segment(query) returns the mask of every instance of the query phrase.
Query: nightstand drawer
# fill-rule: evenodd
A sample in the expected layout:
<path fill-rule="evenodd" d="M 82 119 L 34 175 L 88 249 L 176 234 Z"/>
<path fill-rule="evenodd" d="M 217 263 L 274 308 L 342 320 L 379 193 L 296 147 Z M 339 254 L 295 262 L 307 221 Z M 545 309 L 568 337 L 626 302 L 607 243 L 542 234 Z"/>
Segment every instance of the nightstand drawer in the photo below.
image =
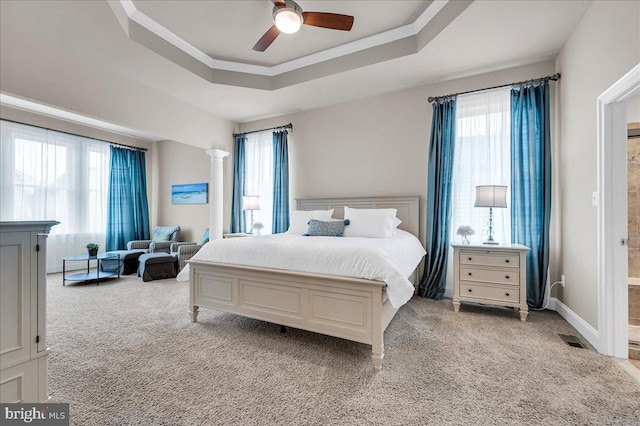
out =
<path fill-rule="evenodd" d="M 507 302 L 517 304 L 519 301 L 519 288 L 509 288 L 499 287 L 483 286 L 472 283 L 460 281 L 460 298 L 467 298 L 471 297 L 480 301 L 484 300 L 488 303 L 493 302 Z"/>
<path fill-rule="evenodd" d="M 501 266 L 499 267 L 515 268 L 519 268 L 519 256 L 514 254 L 488 253 L 482 253 L 467 251 L 461 251 L 459 255 L 460 263 L 466 265 Z"/>
<path fill-rule="evenodd" d="M 519 270 L 507 269 L 485 269 L 466 266 L 460 266 L 460 280 L 476 281 L 503 284 L 519 285 Z"/>

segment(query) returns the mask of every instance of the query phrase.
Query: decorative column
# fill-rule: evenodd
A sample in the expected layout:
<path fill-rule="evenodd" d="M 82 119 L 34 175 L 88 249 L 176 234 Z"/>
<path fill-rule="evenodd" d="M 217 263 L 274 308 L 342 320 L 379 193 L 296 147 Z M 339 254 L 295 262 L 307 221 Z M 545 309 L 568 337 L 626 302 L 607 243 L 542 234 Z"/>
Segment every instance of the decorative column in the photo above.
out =
<path fill-rule="evenodd" d="M 224 198 L 223 200 L 224 174 L 224 169 L 223 164 L 224 158 L 228 156 L 229 152 L 218 149 L 213 149 L 205 151 L 211 158 L 211 189 L 210 212 L 210 239 L 219 239 L 223 238 Z"/>

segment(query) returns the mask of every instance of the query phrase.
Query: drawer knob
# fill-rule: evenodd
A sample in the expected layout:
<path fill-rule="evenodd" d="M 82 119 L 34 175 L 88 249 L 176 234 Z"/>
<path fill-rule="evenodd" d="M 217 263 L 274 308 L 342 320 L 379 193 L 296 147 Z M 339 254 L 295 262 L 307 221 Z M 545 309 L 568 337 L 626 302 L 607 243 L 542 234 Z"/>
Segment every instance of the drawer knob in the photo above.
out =
<path fill-rule="evenodd" d="M 467 259 L 470 261 L 473 259 L 470 257 Z"/>
<path fill-rule="evenodd" d="M 470 272 L 467 274 L 470 276 L 472 276 L 472 273 Z"/>
<path fill-rule="evenodd" d="M 468 292 L 472 292 L 472 289 L 468 289 Z"/>
<path fill-rule="evenodd" d="M 508 275 L 506 275 L 506 279 L 510 279 L 510 276 Z"/>
<path fill-rule="evenodd" d="M 507 296 L 511 295 L 507 292 L 507 293 L 504 294 Z"/>
<path fill-rule="evenodd" d="M 510 263 L 510 260 L 508 259 L 505 260 L 506 263 Z"/>

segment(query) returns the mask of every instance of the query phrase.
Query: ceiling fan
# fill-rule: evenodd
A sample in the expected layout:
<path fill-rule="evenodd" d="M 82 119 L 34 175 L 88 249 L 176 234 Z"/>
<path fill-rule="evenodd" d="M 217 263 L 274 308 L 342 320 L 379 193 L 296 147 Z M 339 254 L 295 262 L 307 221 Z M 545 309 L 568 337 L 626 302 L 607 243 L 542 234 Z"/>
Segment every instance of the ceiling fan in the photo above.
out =
<path fill-rule="evenodd" d="M 274 3 L 273 12 L 273 19 L 274 23 L 253 47 L 253 50 L 263 52 L 269 47 L 281 32 L 289 34 L 297 32 L 303 24 L 319 27 L 338 30 L 350 31 L 353 25 L 354 20 L 353 16 L 339 14 L 319 12 L 304 12 L 300 6 L 293 0 L 270 0 Z"/>

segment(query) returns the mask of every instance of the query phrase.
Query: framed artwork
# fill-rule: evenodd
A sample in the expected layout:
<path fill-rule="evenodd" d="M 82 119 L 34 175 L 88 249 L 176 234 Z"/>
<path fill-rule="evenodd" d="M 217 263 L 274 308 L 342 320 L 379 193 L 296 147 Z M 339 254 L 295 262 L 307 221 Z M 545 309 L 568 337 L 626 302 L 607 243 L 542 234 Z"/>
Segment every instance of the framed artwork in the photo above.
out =
<path fill-rule="evenodd" d="M 172 204 L 206 204 L 208 201 L 208 183 L 196 183 L 192 184 L 172 185 Z"/>

